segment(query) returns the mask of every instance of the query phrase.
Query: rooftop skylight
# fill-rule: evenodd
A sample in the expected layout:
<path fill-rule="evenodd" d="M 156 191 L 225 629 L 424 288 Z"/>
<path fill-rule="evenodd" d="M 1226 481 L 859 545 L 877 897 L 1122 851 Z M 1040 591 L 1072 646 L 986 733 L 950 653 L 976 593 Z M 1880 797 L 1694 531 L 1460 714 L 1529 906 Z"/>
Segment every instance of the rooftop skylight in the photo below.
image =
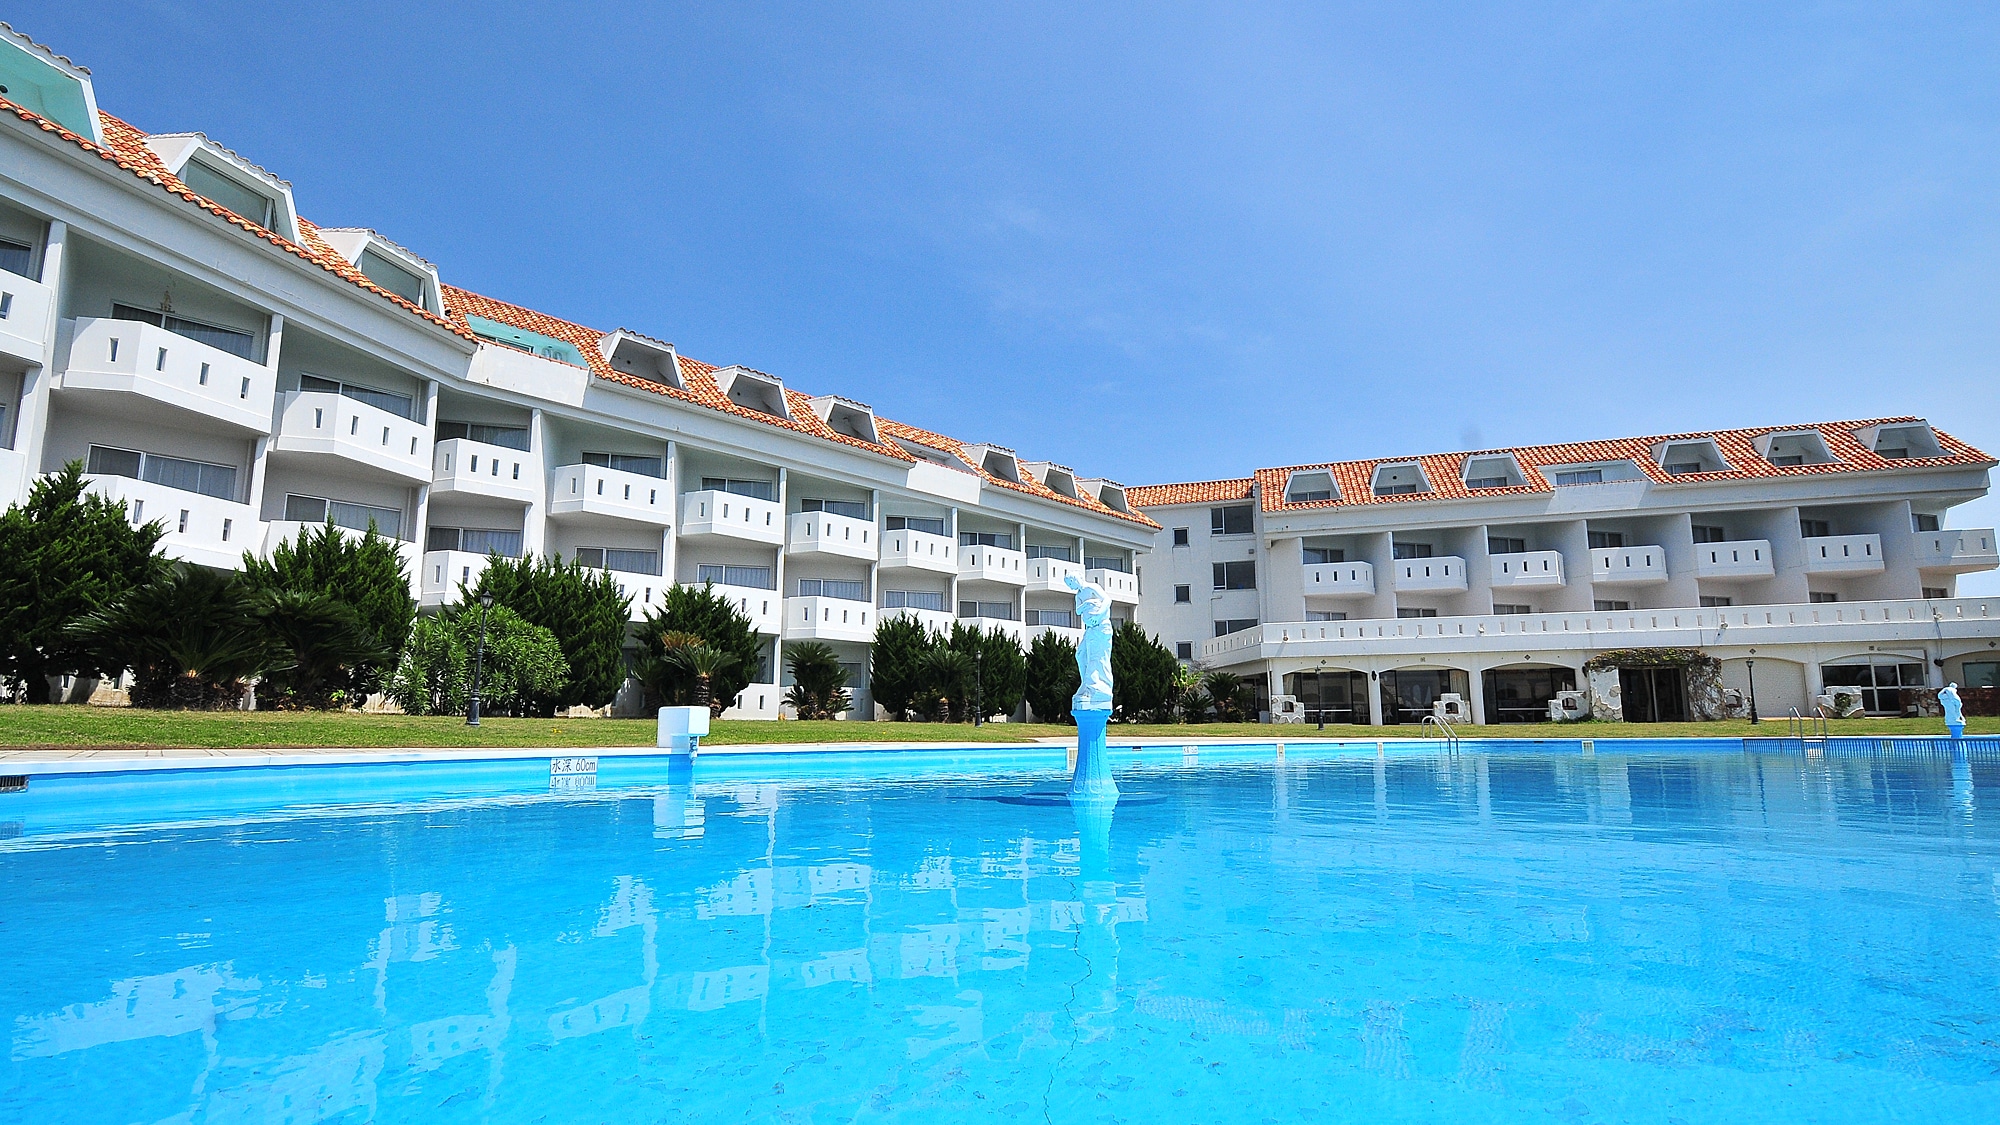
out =
<path fill-rule="evenodd" d="M 0 23 L 0 87 L 8 100 L 97 144 L 104 143 L 89 71 L 56 54 Z"/>
<path fill-rule="evenodd" d="M 467 315 L 468 324 L 474 334 L 482 340 L 556 361 L 581 367 L 588 366 L 583 353 L 573 344 L 556 338 L 475 315 Z"/>

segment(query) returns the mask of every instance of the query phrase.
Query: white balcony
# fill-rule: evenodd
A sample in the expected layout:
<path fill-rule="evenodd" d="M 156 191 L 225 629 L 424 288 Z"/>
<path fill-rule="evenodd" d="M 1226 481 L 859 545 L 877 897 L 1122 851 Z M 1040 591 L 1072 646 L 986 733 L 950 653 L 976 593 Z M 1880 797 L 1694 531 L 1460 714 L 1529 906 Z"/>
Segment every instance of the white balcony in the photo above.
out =
<path fill-rule="evenodd" d="M 924 626 L 927 630 L 949 634 L 956 619 L 951 613 L 940 610 L 932 610 L 904 607 L 879 609 L 879 618 L 884 621 L 901 618 L 913 620 Z"/>
<path fill-rule="evenodd" d="M 1468 589 L 1465 560 L 1454 556 L 1394 560 L 1393 589 L 1399 593 L 1462 592 Z"/>
<path fill-rule="evenodd" d="M 10 272 L 0 271 L 0 353 L 33 365 L 44 363 L 53 293 L 48 286 Z"/>
<path fill-rule="evenodd" d="M 984 632 L 998 630 L 1012 639 L 1016 644 L 1025 647 L 1026 626 L 1021 621 L 994 618 L 974 617 L 959 617 L 955 623 Z"/>
<path fill-rule="evenodd" d="M 646 574 L 613 570 L 606 570 L 617 584 L 620 592 L 630 598 L 629 615 L 632 621 L 642 620 L 649 610 L 663 609 L 666 590 L 671 584 L 659 575 Z"/>
<path fill-rule="evenodd" d="M 1305 597 L 1366 598 L 1376 593 L 1374 566 L 1366 562 L 1343 562 L 1339 563 L 1307 564 L 1304 568 L 1303 589 Z"/>
<path fill-rule="evenodd" d="M 738 695 L 733 703 L 722 712 L 721 718 L 732 720 L 777 720 L 780 716 L 780 706 L 785 694 L 777 685 L 765 683 L 751 683 Z"/>
<path fill-rule="evenodd" d="M 250 506 L 215 497 L 130 478 L 113 476 L 89 476 L 89 489 L 113 501 L 125 501 L 128 517 L 136 524 L 158 521 L 165 530 L 160 542 L 163 553 L 170 557 L 218 569 L 240 569 L 245 551 L 256 552 L 263 544 L 265 532 Z"/>
<path fill-rule="evenodd" d="M 469 589 L 475 586 L 490 560 L 490 556 L 461 551 L 431 551 L 423 554 L 419 572 L 419 602 L 427 608 L 458 602 L 460 584 Z"/>
<path fill-rule="evenodd" d="M 433 455 L 432 498 L 449 497 L 504 501 L 524 505 L 533 504 L 542 494 L 542 475 L 534 454 L 460 438 L 436 442 Z"/>
<path fill-rule="evenodd" d="M 681 497 L 680 535 L 683 539 L 711 537 L 751 542 L 771 546 L 782 546 L 785 529 L 780 505 L 774 501 L 716 490 L 687 492 Z"/>
<path fill-rule="evenodd" d="M 1071 593 L 1065 580 L 1073 575 L 1079 582 L 1087 581 L 1084 569 L 1080 563 L 1060 559 L 1042 558 L 1026 559 L 1026 587 L 1029 592 Z"/>
<path fill-rule="evenodd" d="M 791 640 L 840 641 L 871 643 L 875 633 L 876 611 L 870 603 L 822 596 L 799 596 L 785 599 L 784 639 Z"/>
<path fill-rule="evenodd" d="M 982 545 L 968 545 L 961 548 L 959 558 L 959 575 L 962 580 L 991 582 L 1022 586 L 1026 583 L 1026 562 L 1024 554 L 1019 551 Z"/>
<path fill-rule="evenodd" d="M 430 478 L 431 434 L 428 427 L 372 405 L 327 391 L 288 392 L 272 447 L 273 451 L 328 457 L 350 465 L 385 472 L 407 480 L 420 482 Z"/>
<path fill-rule="evenodd" d="M 1137 604 L 1139 599 L 1137 577 L 1133 574 L 1121 571 L 1099 568 L 1086 571 L 1084 580 L 1103 591 L 1114 604 Z"/>
<path fill-rule="evenodd" d="M 957 547 L 949 537 L 926 532 L 903 529 L 882 532 L 880 565 L 882 569 L 914 569 L 946 574 L 957 573 Z"/>
<path fill-rule="evenodd" d="M 872 561 L 878 558 L 881 546 L 876 526 L 872 521 L 821 512 L 800 512 L 789 517 L 788 553 L 792 555 L 823 555 Z"/>
<path fill-rule="evenodd" d="M 1664 548 L 1656 545 L 1592 549 L 1592 583 L 1603 585 L 1641 585 L 1663 583 L 1669 579 Z"/>
<path fill-rule="evenodd" d="M 1808 574 L 1843 574 L 1880 573 L 1885 567 L 1879 535 L 1854 535 L 1814 537 L 1805 540 Z"/>
<path fill-rule="evenodd" d="M 1494 554 L 1490 556 L 1491 570 L 1491 585 L 1495 588 L 1554 588 L 1566 585 L 1562 555 L 1556 551 L 1533 551 L 1527 552 Z"/>
<path fill-rule="evenodd" d="M 132 396 L 170 409 L 214 420 L 233 430 L 260 435 L 270 434 L 276 379 L 270 368 L 158 327 L 135 321 L 83 318 L 76 321 L 60 386 L 65 392 L 104 396 Z"/>
<path fill-rule="evenodd" d="M 299 521 L 278 520 L 266 523 L 262 543 L 262 555 L 268 558 L 281 543 L 296 544 L 301 531 L 309 528 L 317 530 L 322 524 Z M 416 544 L 384 535 L 378 531 L 378 537 L 392 544 L 404 564 L 406 577 L 416 578 L 421 561 Z M 364 532 L 341 527 L 341 535 L 359 539 Z"/>
<path fill-rule="evenodd" d="M 1990 570 L 2000 567 L 2000 552 L 1996 551 L 1996 536 L 1994 528 L 1952 530 L 1918 533 L 1916 545 L 1917 565 L 1922 569 L 1960 573 Z"/>
<path fill-rule="evenodd" d="M 1040 637 L 1046 634 L 1053 635 L 1074 645 L 1081 643 L 1083 631 L 1079 628 L 1050 625 L 1030 625 L 1025 627 L 1025 643 L 1031 645 Z"/>
<path fill-rule="evenodd" d="M 1736 581 L 1769 578 L 1775 573 L 1770 542 L 1763 540 L 1747 540 L 1696 544 L 1696 573 L 1698 578 L 1713 581 Z"/>
<path fill-rule="evenodd" d="M 549 515 L 577 522 L 636 524 L 663 529 L 671 524 L 673 507 L 668 483 L 663 479 L 595 465 L 581 464 L 558 467 L 549 476 Z"/>
<path fill-rule="evenodd" d="M 777 635 L 780 631 L 783 600 L 775 590 L 715 583 L 711 587 L 715 594 L 728 600 L 749 619 L 752 629 L 760 634 Z"/>

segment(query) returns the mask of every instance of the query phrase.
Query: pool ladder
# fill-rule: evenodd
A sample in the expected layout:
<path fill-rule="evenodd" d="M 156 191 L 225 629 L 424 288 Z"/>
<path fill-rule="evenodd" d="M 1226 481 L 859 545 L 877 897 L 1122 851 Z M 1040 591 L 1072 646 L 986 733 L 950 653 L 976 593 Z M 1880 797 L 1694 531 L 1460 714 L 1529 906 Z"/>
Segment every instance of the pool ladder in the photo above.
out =
<path fill-rule="evenodd" d="M 1444 743 L 1449 752 L 1456 753 L 1460 748 L 1460 739 L 1449 719 L 1434 714 L 1425 716 L 1421 719 L 1421 727 L 1434 730 L 1436 737 Z"/>
<path fill-rule="evenodd" d="M 1797 708 L 1792 708 L 1787 722 L 1788 738 L 1797 740 L 1802 753 L 1809 742 L 1823 749 L 1829 735 L 1827 719 L 1821 707 L 1813 706 L 1809 715 L 1801 715 Z"/>

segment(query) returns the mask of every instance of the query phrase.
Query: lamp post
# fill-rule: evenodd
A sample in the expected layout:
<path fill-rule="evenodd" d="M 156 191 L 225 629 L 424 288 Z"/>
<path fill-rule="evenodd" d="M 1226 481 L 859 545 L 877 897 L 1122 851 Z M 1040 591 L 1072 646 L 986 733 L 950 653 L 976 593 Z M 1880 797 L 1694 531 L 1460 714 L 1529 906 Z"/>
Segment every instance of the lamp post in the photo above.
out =
<path fill-rule="evenodd" d="M 973 706 L 975 727 L 983 726 L 983 649 L 976 649 L 974 654 L 975 658 L 975 680 Z"/>
<path fill-rule="evenodd" d="M 1758 711 L 1754 678 L 1754 659 L 1746 658 L 1746 667 L 1750 697 L 1750 723 L 1760 725 L 1761 721 Z"/>
<path fill-rule="evenodd" d="M 487 640 L 490 609 L 494 599 L 490 592 L 481 595 L 479 600 L 482 608 L 480 638 L 476 651 L 475 663 L 468 697 L 467 726 L 480 726 L 480 687 L 483 669 L 483 655 Z"/>

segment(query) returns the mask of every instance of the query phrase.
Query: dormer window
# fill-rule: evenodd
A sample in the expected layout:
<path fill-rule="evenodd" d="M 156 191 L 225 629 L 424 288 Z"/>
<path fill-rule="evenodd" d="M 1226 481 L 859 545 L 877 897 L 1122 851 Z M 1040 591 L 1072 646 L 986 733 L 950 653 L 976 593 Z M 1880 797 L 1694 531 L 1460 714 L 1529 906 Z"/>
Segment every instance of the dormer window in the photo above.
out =
<path fill-rule="evenodd" d="M 1832 463 L 1834 459 L 1818 429 L 1769 434 L 1757 442 L 1758 451 L 1772 466 L 1791 467 Z"/>
<path fill-rule="evenodd" d="M 1060 495 L 1073 499 L 1079 498 L 1073 472 L 1065 467 L 1044 461 L 1020 463 L 1022 467 L 1034 479 L 1050 490 Z"/>
<path fill-rule="evenodd" d="M 894 444 L 913 457 L 923 462 L 963 471 L 969 470 L 970 466 L 959 458 L 948 451 L 905 438 L 892 438 Z"/>
<path fill-rule="evenodd" d="M 998 479 L 1018 484 L 1022 478 L 1018 459 L 1012 451 L 1003 447 L 987 445 L 972 445 L 966 447 L 967 453 L 975 459 L 985 473 Z"/>
<path fill-rule="evenodd" d="M 298 236 L 290 185 L 250 161 L 197 133 L 183 134 L 158 134 L 147 137 L 146 143 L 174 176 L 193 193 L 266 230 L 296 241 Z"/>
<path fill-rule="evenodd" d="M 425 288 L 424 279 L 371 248 L 363 251 L 356 265 L 364 275 L 380 287 L 420 307 L 424 306 Z"/>
<path fill-rule="evenodd" d="M 319 236 L 378 287 L 434 314 L 442 313 L 438 298 L 439 284 L 435 265 L 368 228 L 320 228 Z"/>
<path fill-rule="evenodd" d="M 180 169 L 179 177 L 189 189 L 222 207 L 267 229 L 273 229 L 276 204 L 270 197 L 241 184 L 230 177 L 199 160 L 191 160 Z"/>
<path fill-rule="evenodd" d="M 1378 497 L 1429 492 L 1431 488 L 1420 465 L 1411 462 L 1379 465 L 1374 472 L 1372 488 L 1374 495 Z"/>
<path fill-rule="evenodd" d="M 1131 512 L 1124 487 L 1117 483 L 1102 479 L 1081 479 L 1076 482 L 1080 490 L 1096 497 L 1101 504 L 1115 511 L 1128 514 Z"/>
<path fill-rule="evenodd" d="M 719 388 L 730 401 L 740 407 L 779 418 L 791 419 L 782 382 L 777 377 L 742 366 L 732 366 L 715 371 L 714 377 Z"/>
<path fill-rule="evenodd" d="M 685 389 L 673 345 L 623 328 L 603 336 L 599 342 L 599 351 L 614 370 L 652 382 L 680 389 Z"/>
<path fill-rule="evenodd" d="M 1928 423 L 1919 421 L 1914 423 L 1894 423 L 1859 431 L 1856 436 L 1879 457 L 1889 460 L 1942 457 L 1945 453 Z"/>
<path fill-rule="evenodd" d="M 1328 471 L 1317 471 L 1295 472 L 1289 475 L 1286 490 L 1286 502 L 1296 504 L 1332 501 L 1337 498 L 1337 489 Z"/>
<path fill-rule="evenodd" d="M 1726 471 L 1730 469 L 1713 440 L 1701 440 L 1665 443 L 1658 453 L 1659 464 L 1669 475 L 1677 476 Z"/>
<path fill-rule="evenodd" d="M 468 325 L 476 336 L 484 341 L 570 365 L 585 367 L 587 363 L 581 349 L 570 342 L 475 315 L 467 315 Z"/>
<path fill-rule="evenodd" d="M 872 408 L 862 403 L 832 395 L 824 395 L 810 399 L 810 405 L 815 414 L 835 432 L 847 437 L 872 444 L 880 444 Z"/>
<path fill-rule="evenodd" d="M 1467 458 L 1464 468 L 1464 481 L 1467 488 L 1474 490 L 1521 486 L 1526 483 L 1517 463 L 1511 455 L 1488 455 Z"/>
<path fill-rule="evenodd" d="M 5 96 L 14 103 L 101 146 L 104 141 L 89 72 L 0 23 L 0 77 L 0 85 L 5 85 Z"/>

